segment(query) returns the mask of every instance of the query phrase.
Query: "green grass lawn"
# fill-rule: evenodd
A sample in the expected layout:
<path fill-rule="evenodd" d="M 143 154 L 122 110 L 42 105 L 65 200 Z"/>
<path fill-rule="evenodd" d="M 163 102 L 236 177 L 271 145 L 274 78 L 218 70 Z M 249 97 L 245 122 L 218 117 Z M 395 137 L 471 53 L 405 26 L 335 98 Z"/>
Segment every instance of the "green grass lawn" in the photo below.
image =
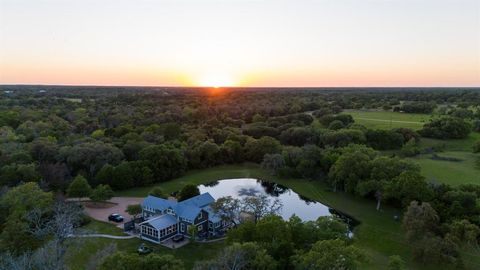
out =
<path fill-rule="evenodd" d="M 416 114 L 395 112 L 385 111 L 374 111 L 352 110 L 345 110 L 343 113 L 352 115 L 356 123 L 363 125 L 368 128 L 375 129 L 386 129 L 401 128 L 401 127 L 414 129 L 415 130 L 421 129 L 426 122 L 432 117 L 427 114 Z"/>
<path fill-rule="evenodd" d="M 421 138 L 419 147 L 423 148 L 441 145 L 444 145 L 445 151 L 459 151 L 472 152 L 472 148 L 474 143 L 480 139 L 480 132 L 471 132 L 467 138 L 463 139 L 456 139 L 444 140 L 428 138 Z"/>
<path fill-rule="evenodd" d="M 430 154 L 422 155 L 410 159 L 420 165 L 422 173 L 429 181 L 435 181 L 455 185 L 465 184 L 467 183 L 480 184 L 480 169 L 475 166 L 475 159 L 480 155 L 469 152 L 461 151 L 447 151 L 438 153 L 439 156 L 444 157 L 451 157 L 463 160 L 456 162 L 452 161 L 432 160 Z"/>
<path fill-rule="evenodd" d="M 352 216 L 362 223 L 355 228 L 355 245 L 365 251 L 370 259 L 367 263 L 363 264 L 361 269 L 385 269 L 390 255 L 400 255 L 409 263 L 410 269 L 435 269 L 439 266 L 427 267 L 423 265 L 418 265 L 411 262 L 410 248 L 406 242 L 399 222 L 393 219 L 393 215 L 401 215 L 401 210 L 385 206 L 379 211 L 375 211 L 375 202 L 341 193 L 333 193 L 321 182 L 298 179 L 283 179 L 272 176 L 255 164 L 245 163 L 247 164 L 222 166 L 208 169 L 188 172 L 185 176 L 157 185 L 167 192 L 171 192 L 179 189 L 184 185 L 188 183 L 200 184 L 216 180 L 249 177 L 272 181 L 282 184 L 307 197 L 321 202 Z M 134 252 L 141 240 L 135 239 L 127 240 L 87 239 L 83 245 L 70 260 L 73 269 L 81 269 L 88 257 L 109 243 L 116 242 L 119 250 Z M 210 258 L 215 255 L 217 251 L 224 247 L 224 243 L 220 242 L 207 246 L 200 244 L 193 244 L 174 251 L 161 247 L 156 247 L 156 252 L 174 255 L 183 260 L 190 269 L 196 260 Z M 466 255 L 468 259 L 466 263 L 469 269 L 480 269 L 480 251 L 469 251 Z M 126 191 L 117 192 L 116 196 L 145 196 L 152 187 L 130 189 Z M 97 228 L 100 232 L 109 231 L 113 228 L 105 228 L 106 223 L 92 222 L 88 227 Z"/>
<path fill-rule="evenodd" d="M 129 239 L 119 240 L 103 238 L 82 238 L 73 240 L 71 248 L 67 254 L 67 262 L 71 270 L 83 270 L 94 254 L 111 244 L 115 244 L 118 251 L 122 251 L 130 253 L 136 253 L 137 248 L 143 242 L 139 239 Z M 207 243 L 191 243 L 179 249 L 172 250 L 159 245 L 153 244 L 146 242 L 148 246 L 152 248 L 154 253 L 163 254 L 170 254 L 180 259 L 184 262 L 187 269 L 192 269 L 196 261 L 197 261 L 211 258 L 227 245 L 223 242 Z M 122 230 L 108 223 L 93 220 L 82 229 L 91 233 L 95 232 L 116 235 L 125 235 Z"/>

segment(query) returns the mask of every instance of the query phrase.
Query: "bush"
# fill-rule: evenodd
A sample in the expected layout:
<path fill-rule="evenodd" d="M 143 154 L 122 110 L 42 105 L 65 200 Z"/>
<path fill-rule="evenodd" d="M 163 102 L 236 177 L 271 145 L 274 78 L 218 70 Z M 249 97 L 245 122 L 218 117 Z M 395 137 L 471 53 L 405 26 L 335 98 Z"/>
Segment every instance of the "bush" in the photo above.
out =
<path fill-rule="evenodd" d="M 367 144 L 371 147 L 377 150 L 383 150 L 398 149 L 402 147 L 404 143 L 404 138 L 401 134 L 394 131 L 384 130 L 368 130 L 366 133 Z"/>
<path fill-rule="evenodd" d="M 90 199 L 91 199 L 94 201 L 104 201 L 108 200 L 113 197 L 114 193 L 110 187 L 109 185 L 101 185 L 103 184 L 99 185 L 94 189 L 90 195 Z"/>
<path fill-rule="evenodd" d="M 344 128 L 344 123 L 339 120 L 335 120 L 333 121 L 328 125 L 328 129 L 334 130 L 338 130 Z"/>
<path fill-rule="evenodd" d="M 185 185 L 179 193 L 178 196 L 178 200 L 181 201 L 194 197 L 200 194 L 198 187 L 192 184 L 187 184 L 189 185 Z"/>
<path fill-rule="evenodd" d="M 463 120 L 459 118 L 451 117 L 443 117 L 437 119 L 431 120 L 429 123 L 425 124 L 422 130 L 420 130 L 420 134 L 425 137 L 428 137 L 440 139 L 462 139 L 467 137 L 472 129 L 471 125 Z"/>
<path fill-rule="evenodd" d="M 480 153 L 480 140 L 478 140 L 474 143 L 473 148 L 473 153 Z"/>

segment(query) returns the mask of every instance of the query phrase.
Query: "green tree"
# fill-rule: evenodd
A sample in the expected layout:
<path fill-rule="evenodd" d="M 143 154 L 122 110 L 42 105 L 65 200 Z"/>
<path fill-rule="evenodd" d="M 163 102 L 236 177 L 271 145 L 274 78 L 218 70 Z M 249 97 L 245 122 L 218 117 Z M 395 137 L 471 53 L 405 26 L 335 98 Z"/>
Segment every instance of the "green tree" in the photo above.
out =
<path fill-rule="evenodd" d="M 161 188 L 159 187 L 155 187 L 149 192 L 149 196 L 150 195 L 160 198 L 166 198 L 165 194 Z"/>
<path fill-rule="evenodd" d="M 105 164 L 98 172 L 95 176 L 95 183 L 98 184 L 106 184 L 110 185 L 113 181 L 114 166 L 113 166 L 109 164 Z"/>
<path fill-rule="evenodd" d="M 62 147 L 59 152 L 59 159 L 67 164 L 74 173 L 82 170 L 86 172 L 89 179 L 92 179 L 105 164 L 117 165 L 124 157 L 120 149 L 110 144 L 108 144 L 98 141 L 94 142 L 87 142 L 75 145 L 71 147 L 69 146 Z"/>
<path fill-rule="evenodd" d="M 420 171 L 419 167 L 412 163 L 396 158 L 391 158 L 382 156 L 376 158 L 371 162 L 371 166 L 370 177 L 367 179 L 362 181 L 357 185 L 356 190 L 357 193 L 363 196 L 367 196 L 372 195 L 376 198 L 377 202 L 377 211 L 380 210 L 380 205 L 383 200 L 385 196 L 386 190 L 393 179 L 394 179 L 402 173 L 406 171 L 419 173 Z M 396 193 L 396 190 L 392 191 Z"/>
<path fill-rule="evenodd" d="M 280 216 L 270 215 L 259 220 L 256 225 L 256 229 L 254 234 L 254 238 L 256 242 L 261 244 L 274 259 L 278 261 L 280 265 L 287 266 L 288 262 L 288 258 L 294 253 L 292 235 L 288 226 L 286 222 Z"/>
<path fill-rule="evenodd" d="M 214 212 L 222 218 L 222 219 L 230 224 L 232 224 L 236 227 L 240 219 L 241 209 L 241 203 L 239 199 L 234 198 L 230 196 L 221 197 L 216 200 L 211 206 Z"/>
<path fill-rule="evenodd" d="M 358 183 L 363 180 L 367 179 L 370 175 L 371 169 L 371 160 L 375 157 L 376 153 L 372 149 L 361 146 L 350 146 L 343 150 L 344 153 L 339 157 L 330 169 L 329 176 L 329 180 L 335 192 L 338 186 L 350 193 L 354 193 Z"/>
<path fill-rule="evenodd" d="M 275 139 L 271 137 L 265 136 L 257 140 L 252 138 L 246 141 L 245 147 L 246 155 L 247 159 L 251 161 L 260 163 L 262 160 L 265 154 L 273 154 L 281 152 L 281 144 Z"/>
<path fill-rule="evenodd" d="M 478 140 L 474 143 L 473 148 L 473 153 L 480 153 L 480 140 Z"/>
<path fill-rule="evenodd" d="M 237 243 L 227 247 L 217 255 L 215 259 L 208 261 L 198 262 L 193 269 L 198 270 L 225 269 L 247 270 L 251 269 L 262 270 L 272 270 L 277 269 L 277 262 L 269 255 L 265 249 L 261 248 L 258 244 L 249 242 L 241 244 Z"/>
<path fill-rule="evenodd" d="M 452 222 L 452 223 L 448 225 L 451 236 L 454 237 L 457 243 L 467 243 L 473 246 L 477 245 L 478 241 L 477 240 L 480 235 L 480 228 L 476 225 L 465 219 L 461 220 L 456 220 Z"/>
<path fill-rule="evenodd" d="M 404 260 L 398 255 L 393 255 L 389 257 L 387 269 L 390 270 L 405 270 L 406 268 Z"/>
<path fill-rule="evenodd" d="M 181 270 L 185 269 L 182 261 L 177 259 L 172 255 L 164 255 L 156 254 L 152 253 L 145 256 L 141 256 L 137 254 L 133 254 L 120 252 L 117 252 L 111 256 L 107 257 L 102 263 L 99 268 L 101 270 L 109 270 L 113 269 L 124 270 L 140 270 L 147 269 L 170 270 Z"/>
<path fill-rule="evenodd" d="M 92 191 L 92 189 L 87 180 L 81 175 L 77 175 L 73 181 L 72 181 L 67 190 L 67 195 L 70 197 L 77 197 L 79 200 L 84 197 L 89 197 Z"/>
<path fill-rule="evenodd" d="M 37 183 L 30 182 L 15 187 L 7 191 L 4 195 L 0 197 L 0 226 L 2 230 L 0 233 L 0 250 L 10 252 L 17 254 L 32 250 L 38 247 L 42 242 L 32 234 L 30 229 L 32 225 L 26 216 L 32 211 L 37 210 L 43 213 L 47 213 L 51 210 L 53 203 L 53 197 L 52 193 L 42 191 L 39 187 Z"/>
<path fill-rule="evenodd" d="M 358 249 L 352 246 L 350 246 L 343 240 L 336 239 L 334 240 L 327 240 L 319 241 L 313 245 L 311 249 L 308 252 L 293 256 L 295 269 L 308 270 L 351 269 L 356 269 L 361 261 L 365 260 L 364 254 Z"/>
<path fill-rule="evenodd" d="M 106 185 L 100 184 L 92 191 L 89 198 L 96 202 L 101 202 L 106 201 L 113 197 L 114 196 L 114 192 L 112 190 L 109 185 Z"/>
<path fill-rule="evenodd" d="M 405 231 L 407 239 L 411 242 L 413 242 L 421 238 L 426 235 L 430 235 L 434 233 L 438 228 L 439 222 L 439 218 L 436 211 L 433 209 L 429 203 L 424 202 L 420 204 L 416 201 L 412 201 L 406 211 L 404 215 L 402 224 Z"/>
<path fill-rule="evenodd" d="M 8 186 L 14 186 L 21 182 L 37 182 L 40 180 L 41 176 L 36 170 L 35 164 L 17 164 L 13 163 L 13 164 L 3 166 L 0 170 L 0 184 Z"/>
<path fill-rule="evenodd" d="M 192 184 L 187 184 L 181 189 L 177 197 L 178 197 L 179 202 L 180 201 L 186 200 L 201 194 L 197 186 Z"/>
<path fill-rule="evenodd" d="M 422 201 L 428 201 L 432 196 L 432 191 L 429 187 L 427 182 L 425 181 L 425 177 L 421 175 L 419 171 L 404 171 L 391 182 L 386 189 L 387 197 L 399 201 L 403 207 L 409 206 L 410 202 L 415 200 Z"/>
<path fill-rule="evenodd" d="M 171 140 L 178 139 L 181 133 L 181 128 L 179 124 L 175 123 L 168 123 L 162 125 L 161 128 L 163 132 L 162 132 L 165 139 L 166 140 Z"/>
<path fill-rule="evenodd" d="M 364 144 L 366 141 L 365 134 L 361 130 L 351 129 L 341 129 L 336 131 L 332 130 L 329 130 L 321 135 L 321 140 L 323 144 L 327 146 L 338 147 L 345 147 L 351 144 Z"/>
<path fill-rule="evenodd" d="M 134 219 L 140 214 L 142 213 L 142 208 L 140 204 L 135 204 L 131 205 L 128 205 L 126 209 L 126 212 L 131 215 Z"/>
<path fill-rule="evenodd" d="M 112 176 L 111 187 L 116 190 L 120 190 L 130 188 L 134 186 L 134 181 L 135 175 L 133 174 L 134 172 L 129 162 L 125 161 L 123 161 L 118 165 L 114 168 Z"/>
<path fill-rule="evenodd" d="M 265 155 L 261 164 L 262 168 L 268 170 L 272 175 L 276 175 L 278 171 L 284 167 L 285 166 L 285 162 L 283 156 L 280 154 L 265 154 Z"/>
<path fill-rule="evenodd" d="M 198 229 L 196 225 L 188 225 L 187 230 L 188 234 L 190 235 L 192 240 L 195 241 L 196 241 L 196 237 L 198 233 Z"/>
<path fill-rule="evenodd" d="M 163 181 L 171 179 L 180 176 L 186 170 L 187 166 L 187 162 L 184 155 L 180 150 L 171 145 L 163 144 L 160 145 L 150 146 L 143 149 L 139 154 L 141 159 L 147 161 L 156 181 Z"/>
<path fill-rule="evenodd" d="M 342 121 L 338 120 L 333 120 L 335 121 L 330 122 L 328 126 L 328 129 L 333 130 L 338 130 L 344 128 L 344 125 Z"/>
<path fill-rule="evenodd" d="M 472 127 L 469 123 L 460 118 L 454 117 L 443 117 L 434 119 L 424 125 L 423 129 L 418 132 L 423 136 L 440 139 L 461 139 L 466 138 L 471 131 Z"/>
<path fill-rule="evenodd" d="M 238 163 L 243 161 L 244 156 L 243 152 L 243 148 L 240 142 L 227 139 L 221 146 L 220 148 L 221 154 L 222 152 L 223 160 L 227 163 Z"/>

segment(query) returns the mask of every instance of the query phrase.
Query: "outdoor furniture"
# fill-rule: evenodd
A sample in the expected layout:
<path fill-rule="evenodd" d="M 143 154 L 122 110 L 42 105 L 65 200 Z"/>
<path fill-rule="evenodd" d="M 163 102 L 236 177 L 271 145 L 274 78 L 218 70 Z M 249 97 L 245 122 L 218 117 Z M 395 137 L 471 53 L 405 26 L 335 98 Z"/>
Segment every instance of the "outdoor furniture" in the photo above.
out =
<path fill-rule="evenodd" d="M 184 240 L 185 237 L 183 237 L 185 236 L 180 234 L 175 236 L 172 238 L 172 241 L 176 242 L 180 242 Z"/>
<path fill-rule="evenodd" d="M 147 246 L 143 243 L 142 243 L 137 250 L 138 254 L 143 255 L 148 254 L 152 252 L 152 249 Z"/>

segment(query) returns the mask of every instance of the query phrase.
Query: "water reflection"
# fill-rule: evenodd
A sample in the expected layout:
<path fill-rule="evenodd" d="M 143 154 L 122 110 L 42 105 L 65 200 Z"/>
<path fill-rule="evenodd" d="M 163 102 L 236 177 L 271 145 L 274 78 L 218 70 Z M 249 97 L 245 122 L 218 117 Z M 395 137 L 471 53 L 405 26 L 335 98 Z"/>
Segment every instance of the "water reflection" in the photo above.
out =
<path fill-rule="evenodd" d="M 267 194 L 276 197 L 280 197 L 278 196 L 288 191 L 288 188 L 282 185 L 271 182 L 262 181 L 260 180 L 255 180 L 260 183 L 260 184 L 264 189 L 264 190 Z"/>
<path fill-rule="evenodd" d="M 209 192 L 215 199 L 226 196 L 231 196 L 235 198 L 239 198 L 247 196 L 256 196 L 263 194 L 277 198 L 282 202 L 283 206 L 282 210 L 280 214 L 284 219 L 288 219 L 294 214 L 306 221 L 316 220 L 319 216 L 328 216 L 335 215 L 340 217 L 352 227 L 358 224 L 358 222 L 346 215 L 327 206 L 298 194 L 286 187 L 272 182 L 268 182 L 249 178 L 245 178 L 241 179 L 232 179 L 216 181 L 212 184 L 199 185 L 199 188 L 201 193 Z"/>

